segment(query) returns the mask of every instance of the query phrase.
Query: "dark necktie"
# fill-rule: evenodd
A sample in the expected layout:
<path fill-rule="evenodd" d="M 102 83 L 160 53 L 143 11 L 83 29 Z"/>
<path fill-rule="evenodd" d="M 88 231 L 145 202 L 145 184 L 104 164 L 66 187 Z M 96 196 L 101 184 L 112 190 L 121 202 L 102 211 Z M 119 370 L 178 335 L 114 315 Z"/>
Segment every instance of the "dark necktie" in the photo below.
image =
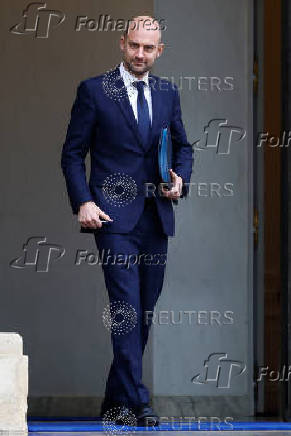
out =
<path fill-rule="evenodd" d="M 144 88 L 145 82 L 143 81 L 136 81 L 132 84 L 137 88 L 138 92 L 137 104 L 138 120 L 138 126 L 139 132 L 143 142 L 144 146 L 147 146 L 149 137 L 150 127 L 150 123 L 149 110 L 147 102 L 144 93 Z"/>

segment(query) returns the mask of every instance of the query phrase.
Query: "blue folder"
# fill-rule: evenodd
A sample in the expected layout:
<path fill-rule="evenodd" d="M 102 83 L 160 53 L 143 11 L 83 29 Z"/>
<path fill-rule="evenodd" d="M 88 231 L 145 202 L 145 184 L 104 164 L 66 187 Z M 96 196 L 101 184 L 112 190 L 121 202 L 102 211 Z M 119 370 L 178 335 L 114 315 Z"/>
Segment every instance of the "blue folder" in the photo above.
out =
<path fill-rule="evenodd" d="M 169 127 L 165 127 L 161 129 L 158 147 L 158 152 L 159 172 L 163 183 L 171 183 L 171 178 L 169 173 L 169 169 L 172 168 L 172 143 L 170 131 Z"/>

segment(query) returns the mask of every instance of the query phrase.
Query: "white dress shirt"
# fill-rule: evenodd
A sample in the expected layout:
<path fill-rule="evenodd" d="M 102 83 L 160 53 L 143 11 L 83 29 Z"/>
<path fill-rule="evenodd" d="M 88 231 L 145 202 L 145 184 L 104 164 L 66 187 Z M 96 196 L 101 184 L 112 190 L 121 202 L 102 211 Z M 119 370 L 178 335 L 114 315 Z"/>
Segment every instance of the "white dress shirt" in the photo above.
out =
<path fill-rule="evenodd" d="M 144 90 L 144 94 L 148 105 L 150 121 L 152 122 L 152 107 L 151 90 L 149 85 L 148 72 L 146 72 L 143 78 L 139 79 L 126 70 L 122 61 L 119 66 L 121 76 L 124 82 L 128 95 L 131 106 L 136 120 L 138 121 L 137 101 L 138 95 L 138 91 L 136 87 L 132 83 L 135 81 L 145 81 Z"/>

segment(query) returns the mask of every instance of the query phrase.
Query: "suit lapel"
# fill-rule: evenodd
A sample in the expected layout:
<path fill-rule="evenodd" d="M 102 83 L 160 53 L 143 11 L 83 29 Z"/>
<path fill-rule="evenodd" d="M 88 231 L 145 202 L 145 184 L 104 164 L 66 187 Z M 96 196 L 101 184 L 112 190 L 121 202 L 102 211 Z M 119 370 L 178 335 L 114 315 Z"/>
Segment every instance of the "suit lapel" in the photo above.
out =
<path fill-rule="evenodd" d="M 152 109 L 152 125 L 151 132 L 148 149 L 150 149 L 153 145 L 157 145 L 158 144 L 154 144 L 154 139 L 159 129 L 162 112 L 162 104 L 161 91 L 159 88 L 158 78 L 149 74 L 149 85 L 151 89 Z"/>
<path fill-rule="evenodd" d="M 119 107 L 127 123 L 134 133 L 138 142 L 142 145 L 142 140 L 139 133 L 137 121 L 136 121 L 132 107 L 130 103 L 126 88 L 123 80 L 120 74 L 119 66 L 116 66 L 118 67 L 114 70 L 115 80 L 117 81 L 121 81 L 122 83 L 122 94 L 120 98 L 116 100 L 114 100 L 115 102 Z"/>

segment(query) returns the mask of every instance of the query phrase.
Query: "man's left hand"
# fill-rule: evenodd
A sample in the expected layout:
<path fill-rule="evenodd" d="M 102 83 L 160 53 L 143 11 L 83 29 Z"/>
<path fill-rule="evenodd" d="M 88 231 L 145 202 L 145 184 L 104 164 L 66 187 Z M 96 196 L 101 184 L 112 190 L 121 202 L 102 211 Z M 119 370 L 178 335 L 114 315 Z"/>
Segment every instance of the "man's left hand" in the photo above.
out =
<path fill-rule="evenodd" d="M 169 190 L 165 189 L 163 185 L 162 188 L 162 195 L 170 199 L 177 199 L 181 196 L 182 190 L 183 181 L 181 177 L 176 174 L 171 168 L 169 171 L 170 172 L 171 182 L 171 189 Z"/>

